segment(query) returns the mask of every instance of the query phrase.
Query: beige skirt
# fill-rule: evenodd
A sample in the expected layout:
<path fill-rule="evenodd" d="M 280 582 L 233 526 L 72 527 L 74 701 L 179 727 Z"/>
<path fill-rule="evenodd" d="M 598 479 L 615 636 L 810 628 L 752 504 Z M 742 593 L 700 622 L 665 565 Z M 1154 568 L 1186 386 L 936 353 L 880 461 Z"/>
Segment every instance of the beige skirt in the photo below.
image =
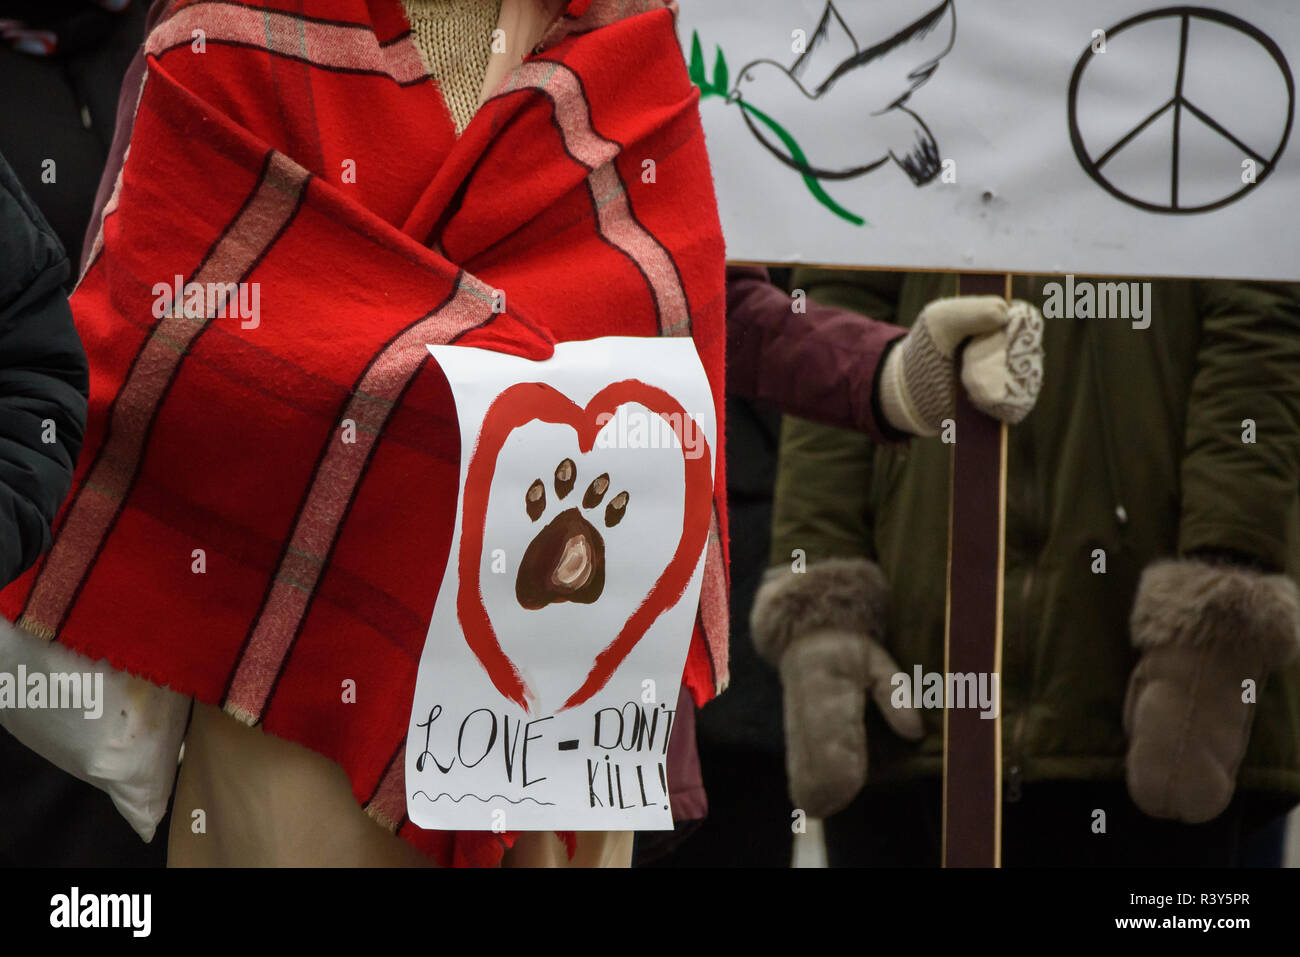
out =
<path fill-rule="evenodd" d="M 356 802 L 347 775 L 339 765 L 305 747 L 241 724 L 217 708 L 196 703 L 177 785 L 169 838 L 168 863 L 172 867 L 283 866 L 334 867 L 433 867 L 433 861 L 370 819 Z M 577 853 L 571 862 L 561 841 L 551 832 L 522 833 L 502 863 L 509 867 L 629 867 L 632 855 L 632 832 L 579 832 Z"/>

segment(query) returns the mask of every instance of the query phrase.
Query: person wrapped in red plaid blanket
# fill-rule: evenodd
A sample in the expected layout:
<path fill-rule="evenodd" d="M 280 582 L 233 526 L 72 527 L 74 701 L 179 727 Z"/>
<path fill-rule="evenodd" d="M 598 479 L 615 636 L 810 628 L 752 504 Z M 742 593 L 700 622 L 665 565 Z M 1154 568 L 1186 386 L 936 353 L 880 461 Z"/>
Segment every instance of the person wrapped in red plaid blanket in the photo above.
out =
<path fill-rule="evenodd" d="M 608 335 L 692 335 L 722 408 L 724 328 L 723 247 L 696 102 L 675 36 L 672 10 L 660 0 L 319 1 L 304 15 L 296 2 L 179 1 L 168 5 L 148 36 L 129 146 L 72 303 L 91 364 L 91 414 L 84 454 L 49 555 L 0 595 L 0 612 L 26 629 L 196 699 L 169 850 L 172 863 L 498 863 L 506 851 L 529 862 L 566 857 L 555 836 L 423 831 L 405 819 L 403 752 L 410 691 L 450 540 L 459 454 L 449 394 L 427 355 L 426 343 L 480 345 L 540 360 L 560 341 Z M 720 474 L 703 598 L 684 683 L 701 703 L 726 682 L 725 482 Z M 578 863 L 626 861 L 631 837 L 565 836 Z M 342 703 L 339 688 L 349 679 L 359 688 L 355 703 Z M 203 808 L 207 827 L 198 829 L 189 808 Z M 355 442 L 341 441 L 345 423 L 355 423 Z"/>

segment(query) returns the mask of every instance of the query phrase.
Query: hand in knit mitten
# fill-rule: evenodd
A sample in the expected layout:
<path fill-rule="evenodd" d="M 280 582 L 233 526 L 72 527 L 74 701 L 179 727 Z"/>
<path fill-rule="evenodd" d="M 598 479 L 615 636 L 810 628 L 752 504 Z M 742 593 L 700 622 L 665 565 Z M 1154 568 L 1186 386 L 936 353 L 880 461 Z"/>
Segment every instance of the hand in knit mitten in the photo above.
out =
<path fill-rule="evenodd" d="M 963 341 L 971 339 L 961 358 L 961 380 L 973 403 L 986 414 L 1005 422 L 1018 423 L 1032 410 L 1041 387 L 1043 370 L 1042 317 L 1031 304 L 1018 300 L 1010 303 L 995 296 L 970 296 L 935 300 L 922 311 L 907 335 L 891 349 L 880 372 L 879 393 L 883 416 L 898 430 L 928 437 L 939 433 L 944 419 L 954 417 L 956 397 L 955 354 Z"/>
<path fill-rule="evenodd" d="M 1137 807 L 1150 816 L 1196 824 L 1210 820 L 1225 810 L 1233 795 L 1237 773 L 1249 741 L 1255 705 L 1244 700 L 1243 681 L 1251 678 L 1259 695 L 1270 671 L 1292 659 L 1300 648 L 1300 612 L 1296 586 L 1289 578 L 1230 565 L 1188 559 L 1152 564 L 1142 576 L 1131 619 L 1132 639 L 1143 654 L 1129 682 L 1123 723 L 1128 736 L 1127 779 L 1129 792 Z"/>
<path fill-rule="evenodd" d="M 900 669 L 876 639 L 883 631 L 887 588 L 879 567 L 864 559 L 834 559 L 814 564 L 801 573 L 780 571 L 760 588 L 751 615 L 751 632 L 760 654 L 779 669 L 783 685 L 788 778 L 792 802 L 813 818 L 823 818 L 846 807 L 866 782 L 867 767 L 865 700 L 868 691 L 894 732 L 914 741 L 924 734 L 920 717 L 915 710 L 894 708 L 890 703 L 891 679 Z"/>

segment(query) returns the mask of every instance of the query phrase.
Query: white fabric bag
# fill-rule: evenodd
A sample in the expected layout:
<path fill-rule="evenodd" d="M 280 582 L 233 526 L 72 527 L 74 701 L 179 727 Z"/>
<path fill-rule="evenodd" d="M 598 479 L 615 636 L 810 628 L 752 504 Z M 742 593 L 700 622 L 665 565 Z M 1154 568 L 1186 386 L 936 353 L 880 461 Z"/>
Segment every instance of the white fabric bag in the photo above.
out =
<path fill-rule="evenodd" d="M 145 842 L 151 841 L 164 814 L 172 788 L 190 708 L 189 698 L 112 668 L 106 661 L 95 662 L 55 641 L 42 640 L 0 618 L 0 725 L 26 746 L 66 772 L 107 792 L 119 811 Z M 44 706 L 31 708 L 36 686 L 46 685 Z M 66 692 L 75 683 L 80 697 L 77 707 L 56 707 L 75 699 Z M 59 701 L 56 689 L 62 686 L 65 695 Z M 23 707 L 18 707 L 16 697 L 23 696 Z"/>

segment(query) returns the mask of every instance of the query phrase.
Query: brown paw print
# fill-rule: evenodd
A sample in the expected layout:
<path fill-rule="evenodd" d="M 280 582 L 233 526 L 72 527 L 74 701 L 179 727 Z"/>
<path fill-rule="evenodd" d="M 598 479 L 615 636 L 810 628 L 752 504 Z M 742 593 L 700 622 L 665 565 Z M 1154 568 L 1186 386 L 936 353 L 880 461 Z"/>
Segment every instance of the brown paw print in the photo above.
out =
<path fill-rule="evenodd" d="M 603 537 L 581 511 L 595 509 L 602 503 L 610 487 L 609 474 L 600 474 L 589 484 L 582 496 L 581 508 L 575 505 L 559 513 L 537 533 L 525 550 L 517 575 L 516 594 L 519 603 L 524 609 L 535 610 L 557 602 L 594 603 L 602 594 L 605 575 Z M 577 471 L 575 463 L 566 457 L 556 468 L 552 488 L 558 501 L 564 501 L 576 487 Z M 525 510 L 530 520 L 535 522 L 541 519 L 547 508 L 546 484 L 540 478 L 531 484 L 525 494 Z M 604 509 L 604 526 L 616 526 L 626 513 L 629 495 L 623 490 L 609 500 Z"/>

